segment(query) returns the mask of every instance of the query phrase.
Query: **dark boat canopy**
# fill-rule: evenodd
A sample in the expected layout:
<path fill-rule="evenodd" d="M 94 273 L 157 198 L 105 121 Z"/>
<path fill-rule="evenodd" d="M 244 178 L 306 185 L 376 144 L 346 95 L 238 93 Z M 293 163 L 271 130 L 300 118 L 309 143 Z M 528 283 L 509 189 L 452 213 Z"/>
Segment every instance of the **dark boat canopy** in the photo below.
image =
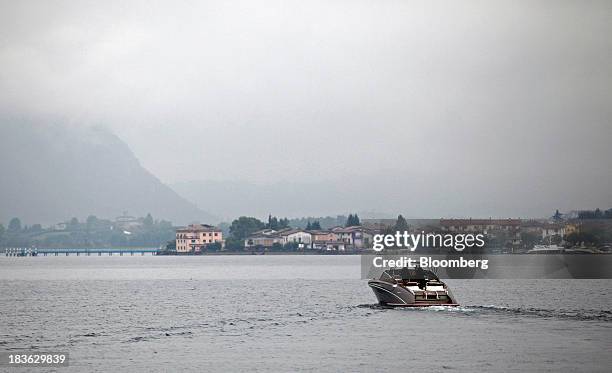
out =
<path fill-rule="evenodd" d="M 433 280 L 438 281 L 439 279 L 432 271 L 423 269 L 422 267 L 411 268 L 404 267 L 400 269 L 389 269 L 384 271 L 381 276 L 379 280 L 400 279 L 408 281 L 413 280 L 417 281 L 420 280 L 425 280 L 429 281 Z"/>

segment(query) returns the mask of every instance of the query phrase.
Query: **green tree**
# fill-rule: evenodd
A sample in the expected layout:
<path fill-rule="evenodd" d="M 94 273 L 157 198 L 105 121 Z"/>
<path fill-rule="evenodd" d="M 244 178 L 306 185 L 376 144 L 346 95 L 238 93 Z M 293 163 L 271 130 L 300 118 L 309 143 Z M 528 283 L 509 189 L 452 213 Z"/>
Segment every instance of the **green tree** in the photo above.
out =
<path fill-rule="evenodd" d="M 400 214 L 398 217 L 394 227 L 394 229 L 397 233 L 397 231 L 401 232 L 408 231 L 409 227 L 407 222 L 405 218 Z"/>
<path fill-rule="evenodd" d="M 541 237 L 539 234 L 532 232 L 524 231 L 526 232 L 521 232 L 521 241 L 523 245 L 527 248 L 531 249 L 534 245 L 539 243 L 540 241 L 541 243 Z"/>
<path fill-rule="evenodd" d="M 220 242 L 213 242 L 215 243 L 211 243 L 206 246 L 206 251 L 209 252 L 216 252 L 221 251 L 222 245 Z"/>
<path fill-rule="evenodd" d="M 149 212 L 144 219 L 143 222 L 143 223 L 145 227 L 152 227 L 154 223 L 154 221 L 152 216 Z"/>
<path fill-rule="evenodd" d="M 317 220 L 313 221 L 315 222 L 310 223 L 310 220 L 307 225 L 306 230 L 320 230 L 322 229 L 319 221 Z"/>
<path fill-rule="evenodd" d="M 234 238 L 242 241 L 243 240 L 254 232 L 261 229 L 265 228 L 265 224 L 256 218 L 252 217 L 241 216 L 237 219 L 233 221 L 230 227 L 230 235 Z"/>
<path fill-rule="evenodd" d="M 230 251 L 240 251 L 244 250 L 244 239 L 239 239 L 231 236 L 226 239 L 225 244 L 225 250 Z"/>
<path fill-rule="evenodd" d="M 266 228 L 277 230 L 279 225 L 278 219 L 274 216 L 270 215 L 268 217 L 268 222 Z"/>
<path fill-rule="evenodd" d="M 79 227 L 79 222 L 77 218 L 75 217 L 73 217 L 69 222 L 69 229 L 74 230 L 78 229 Z"/>
<path fill-rule="evenodd" d="M 171 222 L 169 221 L 164 220 L 160 220 L 157 225 L 158 225 L 159 229 L 172 230 L 174 229 Z"/>
<path fill-rule="evenodd" d="M 565 237 L 566 241 L 572 243 L 570 244 L 577 245 L 582 243 L 589 244 L 595 244 L 599 243 L 599 240 L 597 236 L 590 232 L 573 232 Z"/>
<path fill-rule="evenodd" d="M 276 216 L 269 215 L 268 219 L 268 223 L 265 225 L 265 229 L 266 228 L 277 230 L 287 228 L 289 227 L 289 219 L 285 218 L 278 219 Z"/>
<path fill-rule="evenodd" d="M 87 217 L 86 222 L 88 228 L 91 228 L 97 224 L 98 220 L 97 216 L 91 215 Z"/>
<path fill-rule="evenodd" d="M 359 218 L 357 214 L 353 215 L 354 214 L 349 214 L 345 225 L 346 227 L 359 226 L 361 225 L 360 222 Z"/>
<path fill-rule="evenodd" d="M 299 244 L 295 242 L 288 242 L 283 246 L 283 250 L 286 251 L 297 251 L 299 247 Z"/>
<path fill-rule="evenodd" d="M 14 218 L 12 219 L 11 219 L 8 226 L 8 230 L 12 232 L 17 232 L 21 231 L 22 227 L 21 226 L 21 222 L 19 218 Z"/>
<path fill-rule="evenodd" d="M 42 225 L 40 224 L 34 224 L 30 227 L 29 231 L 33 233 L 38 233 L 43 231 Z"/>
<path fill-rule="evenodd" d="M 1 241 L 3 237 L 5 232 L 5 228 L 1 223 L 0 226 L 0 239 Z"/>

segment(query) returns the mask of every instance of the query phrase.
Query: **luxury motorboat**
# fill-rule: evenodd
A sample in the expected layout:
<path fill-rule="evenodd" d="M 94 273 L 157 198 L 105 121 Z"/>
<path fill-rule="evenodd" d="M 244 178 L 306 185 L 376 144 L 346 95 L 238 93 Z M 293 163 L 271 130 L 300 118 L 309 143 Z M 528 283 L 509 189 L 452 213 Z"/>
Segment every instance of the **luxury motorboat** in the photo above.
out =
<path fill-rule="evenodd" d="M 379 279 L 372 279 L 368 281 L 368 285 L 372 288 L 378 300 L 380 305 L 396 307 L 414 307 L 437 306 L 457 306 L 459 305 L 446 284 L 439 279 L 432 271 L 417 267 L 413 269 L 404 267 L 400 269 L 390 269 L 383 272 Z"/>

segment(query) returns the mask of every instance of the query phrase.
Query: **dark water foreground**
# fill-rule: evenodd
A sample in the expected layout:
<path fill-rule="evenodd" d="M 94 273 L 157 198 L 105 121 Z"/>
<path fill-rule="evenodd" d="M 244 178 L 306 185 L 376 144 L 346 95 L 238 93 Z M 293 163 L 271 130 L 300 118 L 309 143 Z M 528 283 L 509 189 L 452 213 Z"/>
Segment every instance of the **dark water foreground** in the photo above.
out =
<path fill-rule="evenodd" d="M 449 284 L 463 306 L 458 308 L 386 309 L 376 306 L 374 296 L 360 276 L 359 258 L 350 256 L 234 256 L 230 257 L 84 257 L 0 258 L 0 351 L 66 351 L 70 353 L 70 367 L 56 369 L 60 372 L 102 371 L 235 371 L 239 370 L 284 371 L 483 371 L 592 371 L 609 372 L 612 365 L 612 347 L 611 280 L 448 280 Z"/>

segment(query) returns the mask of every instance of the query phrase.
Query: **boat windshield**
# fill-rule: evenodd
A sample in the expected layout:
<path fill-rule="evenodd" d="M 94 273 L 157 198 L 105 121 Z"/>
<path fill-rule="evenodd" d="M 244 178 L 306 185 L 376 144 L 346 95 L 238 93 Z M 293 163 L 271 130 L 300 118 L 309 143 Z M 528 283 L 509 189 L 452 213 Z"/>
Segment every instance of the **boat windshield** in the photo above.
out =
<path fill-rule="evenodd" d="M 429 281 L 434 280 L 440 280 L 432 271 L 423 269 L 422 267 L 410 268 L 405 267 L 400 269 L 391 269 L 384 271 L 381 276 L 381 280 L 393 279 L 400 278 L 405 281 L 409 281 L 414 280 L 414 281 L 423 280 Z"/>

